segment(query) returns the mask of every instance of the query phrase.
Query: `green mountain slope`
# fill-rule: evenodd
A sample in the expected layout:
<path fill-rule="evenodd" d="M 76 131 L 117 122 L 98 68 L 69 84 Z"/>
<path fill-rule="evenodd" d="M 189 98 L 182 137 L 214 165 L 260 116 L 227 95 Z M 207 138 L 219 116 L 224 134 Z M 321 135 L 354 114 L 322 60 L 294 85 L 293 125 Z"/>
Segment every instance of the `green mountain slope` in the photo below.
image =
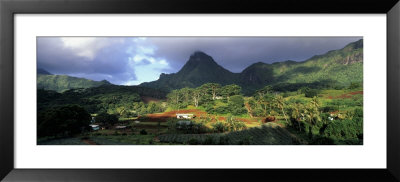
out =
<path fill-rule="evenodd" d="M 167 90 L 177 89 L 185 87 L 197 87 L 208 82 L 218 83 L 222 85 L 233 84 L 241 85 L 244 94 L 251 94 L 256 90 L 268 85 L 274 86 L 276 90 L 295 90 L 303 86 L 318 87 L 324 87 L 347 86 L 353 82 L 362 83 L 363 73 L 363 40 L 361 40 L 351 43 L 341 49 L 330 51 L 322 55 L 314 56 L 304 62 L 287 61 L 270 64 L 259 62 L 251 65 L 245 69 L 240 73 L 233 73 L 225 69 L 219 65 L 209 56 L 201 52 L 194 53 L 179 72 L 172 74 L 161 74 L 159 80 L 141 84 L 142 86 L 154 88 L 159 88 Z"/>
<path fill-rule="evenodd" d="M 41 111 L 47 108 L 69 104 L 76 104 L 81 106 L 91 113 L 108 112 L 114 112 L 119 109 L 128 110 L 133 108 L 138 103 L 142 101 L 142 97 L 149 97 L 157 99 L 164 99 L 167 93 L 159 90 L 150 88 L 135 86 L 122 86 L 109 84 L 106 84 L 96 87 L 87 88 L 71 89 L 61 93 L 51 90 L 37 89 L 37 97 L 38 111 Z"/>
<path fill-rule="evenodd" d="M 109 82 L 105 80 L 101 81 L 95 81 L 82 78 L 73 77 L 65 75 L 60 75 L 40 74 L 38 72 L 37 79 L 37 88 L 39 89 L 52 90 L 59 92 L 63 92 L 70 89 L 80 88 L 84 88 L 97 87 L 103 85 L 107 85 L 111 84 Z"/>
<path fill-rule="evenodd" d="M 351 43 L 342 49 L 327 52 L 326 54 L 315 56 L 303 62 L 293 62 L 289 61 L 272 64 L 274 72 L 274 78 L 275 84 L 290 84 L 313 83 L 325 83 L 325 86 L 347 86 L 353 82 L 362 83 L 363 77 L 363 40 L 359 40 L 359 41 Z"/>

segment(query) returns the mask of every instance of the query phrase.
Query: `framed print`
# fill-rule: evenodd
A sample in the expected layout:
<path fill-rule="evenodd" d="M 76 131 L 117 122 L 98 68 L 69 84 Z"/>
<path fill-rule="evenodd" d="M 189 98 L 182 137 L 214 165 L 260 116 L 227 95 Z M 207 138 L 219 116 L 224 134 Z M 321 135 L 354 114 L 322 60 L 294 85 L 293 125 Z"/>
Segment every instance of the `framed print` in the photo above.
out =
<path fill-rule="evenodd" d="M 221 2 L 195 1 L 191 2 L 131 1 L 101 1 L 31 1 L 1 2 L 1 137 L 1 176 L 5 181 L 34 180 L 150 181 L 161 180 L 185 181 L 189 179 L 219 181 L 230 175 L 238 180 L 255 180 L 267 176 L 276 181 L 300 180 L 309 181 L 358 180 L 399 181 L 398 130 L 398 95 L 399 5 L 397 1 L 382 3 L 363 1 L 336 1 L 328 8 L 319 2 L 307 1 L 302 4 L 280 1 Z"/>

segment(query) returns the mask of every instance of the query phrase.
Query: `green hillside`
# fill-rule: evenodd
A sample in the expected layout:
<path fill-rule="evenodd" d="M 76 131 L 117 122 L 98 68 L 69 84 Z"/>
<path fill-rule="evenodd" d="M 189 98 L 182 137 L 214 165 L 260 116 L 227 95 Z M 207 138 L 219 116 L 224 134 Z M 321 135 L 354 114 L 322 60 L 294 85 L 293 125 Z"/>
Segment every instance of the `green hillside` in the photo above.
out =
<path fill-rule="evenodd" d="M 107 84 L 98 87 L 74 89 L 71 89 L 61 93 L 50 90 L 38 89 L 37 97 L 38 111 L 41 111 L 50 108 L 70 104 L 75 104 L 84 107 L 88 112 L 93 113 L 107 112 L 122 115 L 129 115 L 132 110 L 138 113 L 146 113 L 147 105 L 142 102 L 142 97 L 150 97 L 156 99 L 164 99 L 167 93 L 155 89 L 136 86 L 122 86 Z"/>
<path fill-rule="evenodd" d="M 216 63 L 212 57 L 200 52 L 195 52 L 179 72 L 171 74 L 161 74 L 159 80 L 141 84 L 142 86 L 163 89 L 168 91 L 185 87 L 197 87 L 205 83 L 218 83 L 222 85 L 235 84 L 240 85 L 243 89 L 243 94 L 250 95 L 256 90 L 262 88 L 267 85 L 273 86 L 275 90 L 282 91 L 293 91 L 305 86 L 310 87 L 328 87 L 332 88 L 337 87 L 344 87 L 348 86 L 352 83 L 362 83 L 363 73 L 363 40 L 361 40 L 351 43 L 341 49 L 330 51 L 322 55 L 314 56 L 307 60 L 300 62 L 290 61 L 278 62 L 271 64 L 260 62 L 253 64 L 246 68 L 240 73 L 233 73 L 225 69 Z"/>
<path fill-rule="evenodd" d="M 314 56 L 306 61 L 300 62 L 289 61 L 272 63 L 274 64 L 258 63 L 254 64 L 245 69 L 241 74 L 242 78 L 238 84 L 244 87 L 257 89 L 266 85 L 274 85 L 275 90 L 290 91 L 296 90 L 303 86 L 331 88 L 338 87 L 344 87 L 348 86 L 352 83 L 362 83 L 363 77 L 363 44 L 362 39 L 358 41 L 350 44 L 339 50 L 330 51 L 322 55 Z M 257 80 L 256 84 L 251 83 Z"/>
<path fill-rule="evenodd" d="M 101 81 L 95 81 L 87 79 L 68 76 L 66 75 L 58 75 L 42 74 L 38 74 L 37 77 L 37 88 L 39 89 L 52 90 L 59 92 L 63 92 L 70 89 L 80 88 L 84 88 L 97 87 L 103 85 L 107 85 L 111 84 L 109 82 L 105 80 Z"/>

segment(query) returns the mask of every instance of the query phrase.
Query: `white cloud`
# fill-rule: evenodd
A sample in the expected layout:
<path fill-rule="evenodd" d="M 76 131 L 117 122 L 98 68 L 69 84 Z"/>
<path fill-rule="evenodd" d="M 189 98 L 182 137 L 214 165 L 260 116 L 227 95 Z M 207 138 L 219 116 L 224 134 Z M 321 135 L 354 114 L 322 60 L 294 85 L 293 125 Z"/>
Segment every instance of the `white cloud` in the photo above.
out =
<path fill-rule="evenodd" d="M 167 64 L 166 60 L 163 59 L 158 62 L 163 65 L 168 65 L 168 62 Z"/>
<path fill-rule="evenodd" d="M 93 60 L 95 57 L 98 51 L 99 51 L 103 48 L 108 46 L 112 44 L 120 44 L 124 43 L 124 39 L 118 38 L 108 38 L 86 37 L 61 37 L 61 41 L 63 42 L 65 48 L 67 48 L 72 49 L 74 53 L 78 56 L 84 57 L 90 59 L 88 60 Z"/>
<path fill-rule="evenodd" d="M 141 83 L 146 82 L 157 80 L 162 71 L 166 69 L 170 69 L 169 63 L 163 58 L 159 58 L 154 56 L 158 48 L 146 42 L 146 39 L 134 39 L 135 45 L 134 45 L 127 49 L 127 53 L 132 54 L 128 59 L 130 62 L 130 66 L 134 71 L 136 78 L 135 80 L 130 80 L 124 83 L 126 85 L 137 85 Z"/>

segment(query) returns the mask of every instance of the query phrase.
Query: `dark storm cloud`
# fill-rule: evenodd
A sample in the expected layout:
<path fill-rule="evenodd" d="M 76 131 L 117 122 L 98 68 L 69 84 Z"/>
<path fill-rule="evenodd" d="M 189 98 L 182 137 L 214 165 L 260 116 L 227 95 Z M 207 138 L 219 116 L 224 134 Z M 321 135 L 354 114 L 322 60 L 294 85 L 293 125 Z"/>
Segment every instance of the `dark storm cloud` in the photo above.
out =
<path fill-rule="evenodd" d="M 315 55 L 323 54 L 330 50 L 338 49 L 342 48 L 349 43 L 360 39 L 363 37 L 302 37 L 304 38 L 296 37 L 258 37 L 252 38 L 246 37 L 240 38 L 222 37 L 224 38 L 212 37 L 205 38 L 195 37 L 165 38 L 158 37 L 148 38 L 153 43 L 158 46 L 157 54 L 164 56 L 171 64 L 173 68 L 178 68 L 173 71 L 178 71 L 188 59 L 190 55 L 195 51 L 202 51 L 213 57 L 216 62 L 233 72 L 240 72 L 246 67 L 256 62 L 261 62 L 270 63 L 288 60 L 303 61 Z"/>
<path fill-rule="evenodd" d="M 113 83 L 120 84 L 124 81 L 132 79 L 135 79 L 135 75 L 133 71 L 129 70 L 127 66 L 129 54 L 125 52 L 126 43 L 115 43 L 105 44 L 105 46 L 93 48 L 90 43 L 87 47 L 82 49 L 89 52 L 85 55 L 84 51 L 80 56 L 78 52 L 83 50 L 79 50 L 68 47 L 66 47 L 60 38 L 50 37 L 41 37 L 37 39 L 37 52 L 38 68 L 42 68 L 54 74 L 65 74 L 83 77 L 95 80 L 101 80 L 106 79 Z M 102 44 L 99 42 L 91 42 L 95 45 Z M 93 55 L 91 55 L 90 51 L 93 51 Z"/>
<path fill-rule="evenodd" d="M 142 82 L 156 80 L 161 73 L 173 73 L 178 71 L 185 63 L 193 52 L 198 51 L 202 51 L 213 57 L 216 62 L 227 69 L 233 72 L 239 72 L 253 63 L 258 62 L 270 63 L 288 60 L 303 61 L 315 55 L 323 54 L 328 51 L 342 48 L 349 43 L 360 39 L 363 37 L 149 37 L 145 38 L 131 37 L 86 37 L 82 38 L 40 37 L 37 40 L 37 59 L 39 68 L 43 68 L 52 73 L 57 74 L 66 74 L 96 80 L 101 80 L 105 79 L 115 84 L 138 84 Z"/>

